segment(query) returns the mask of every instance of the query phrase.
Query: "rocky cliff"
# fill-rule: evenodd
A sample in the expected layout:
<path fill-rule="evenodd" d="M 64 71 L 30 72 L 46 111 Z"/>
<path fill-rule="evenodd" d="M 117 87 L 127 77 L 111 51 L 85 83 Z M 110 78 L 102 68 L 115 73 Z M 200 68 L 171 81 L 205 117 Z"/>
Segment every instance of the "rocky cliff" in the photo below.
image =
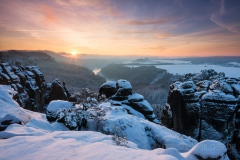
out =
<path fill-rule="evenodd" d="M 200 141 L 206 139 L 211 139 L 220 141 L 226 144 L 231 143 L 234 131 L 239 129 L 239 111 L 240 105 L 239 101 L 240 97 L 240 78 L 233 78 L 225 77 L 225 74 L 221 72 L 219 74 L 213 70 L 203 70 L 199 73 L 195 74 L 188 74 L 180 81 L 178 81 L 170 85 L 170 89 L 168 97 L 168 103 L 163 110 L 162 119 L 162 123 L 170 128 L 178 132 L 191 136 Z"/>
<path fill-rule="evenodd" d="M 16 93 L 13 97 L 19 104 L 21 106 L 24 108 L 35 111 L 39 112 L 43 112 L 43 107 L 45 103 L 44 99 L 46 86 L 45 80 L 43 75 L 40 69 L 36 66 L 25 66 L 27 67 L 19 66 L 10 66 L 9 63 L 0 63 L 0 84 L 6 85 L 10 85 L 16 92 Z"/>

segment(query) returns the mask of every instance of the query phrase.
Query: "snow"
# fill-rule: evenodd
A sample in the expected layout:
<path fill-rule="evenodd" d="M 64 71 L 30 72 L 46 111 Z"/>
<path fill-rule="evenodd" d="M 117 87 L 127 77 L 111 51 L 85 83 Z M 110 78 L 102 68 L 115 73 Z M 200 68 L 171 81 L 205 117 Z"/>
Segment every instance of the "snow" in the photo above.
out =
<path fill-rule="evenodd" d="M 120 88 L 128 89 L 132 89 L 131 83 L 125 80 L 121 79 L 117 81 L 117 86 Z"/>
<path fill-rule="evenodd" d="M 16 117 L 14 119 L 18 118 L 22 123 L 26 124 L 30 119 L 31 118 L 29 114 L 26 113 L 24 109 L 19 106 L 18 103 L 12 100 L 13 95 L 16 93 L 10 86 L 0 85 L 0 117 L 0 121 L 3 121 L 3 119 L 7 114 L 9 118 L 9 116 L 12 115 L 12 117 Z"/>
<path fill-rule="evenodd" d="M 127 114 L 125 107 L 127 106 L 112 106 L 111 107 L 109 103 L 105 103 L 99 106 L 105 109 L 104 121 L 100 122 L 103 127 L 103 131 L 107 134 L 113 134 L 115 128 L 120 129 L 122 133 L 126 136 L 128 140 L 138 145 L 138 148 L 151 150 L 152 147 L 158 145 L 155 143 L 164 144 L 166 148 L 175 147 L 181 152 L 189 151 L 197 142 L 197 141 L 189 137 L 182 135 L 167 128 L 163 126 L 156 124 L 144 119 L 134 116 Z"/>
<path fill-rule="evenodd" d="M 149 112 L 153 112 L 153 108 L 151 106 L 148 102 L 149 101 L 143 100 L 144 101 L 136 102 L 131 102 L 137 104 L 141 109 L 143 111 Z"/>
<path fill-rule="evenodd" d="M 138 102 L 143 100 L 144 98 L 145 97 L 139 94 L 135 93 L 133 94 L 128 96 L 128 101 L 131 102 Z"/>
<path fill-rule="evenodd" d="M 192 160 L 196 159 L 195 155 L 198 155 L 202 157 L 214 157 L 222 156 L 222 160 L 227 160 L 228 158 L 223 156 L 226 150 L 225 146 L 221 143 L 216 141 L 204 141 L 197 144 L 197 141 L 191 138 L 171 130 L 167 128 L 138 117 L 127 114 L 125 108 L 121 106 L 113 106 L 109 103 L 103 103 L 97 107 L 100 109 L 104 110 L 103 119 L 100 126 L 103 125 L 104 132 L 116 132 L 117 129 L 121 131 L 127 138 L 127 144 L 124 146 L 118 146 L 112 135 L 103 134 L 94 130 L 92 126 L 94 120 L 89 120 L 89 127 L 86 129 L 93 129 L 87 131 L 70 131 L 61 123 L 56 122 L 52 123 L 48 122 L 44 114 L 34 112 L 25 110 L 19 107 L 9 94 L 10 88 L 6 87 L 7 88 L 0 87 L 0 121 L 6 114 L 16 115 L 16 112 L 21 112 L 21 118 L 26 117 L 29 121 L 22 125 L 16 124 L 9 125 L 4 131 L 0 132 L 0 160 L 6 160 L 17 159 L 21 160 L 44 159 L 79 159 L 83 160 L 92 159 L 99 159 L 108 160 L 116 159 L 133 160 L 131 159 L 145 160 L 149 159 L 154 160 L 172 160 L 181 159 Z M 168 149 L 159 148 L 151 150 L 156 141 Z M 57 106 L 57 104 L 66 104 L 68 107 L 68 103 L 60 101 L 55 101 L 53 104 Z M 55 110 L 55 106 L 51 109 Z"/>
<path fill-rule="evenodd" d="M 223 101 L 235 102 L 236 100 L 234 96 L 232 95 L 228 95 L 221 91 L 217 90 L 213 90 L 212 92 L 209 92 L 203 95 L 202 98 L 202 99 L 206 100 L 210 100 Z"/>
<path fill-rule="evenodd" d="M 66 101 L 61 100 L 57 100 L 55 101 L 51 101 L 48 106 L 47 109 L 47 114 L 48 118 L 50 118 L 51 120 L 51 118 L 55 119 L 57 116 L 57 111 L 64 108 L 67 110 L 72 107 L 74 107 L 73 104 L 73 103 Z"/>
<path fill-rule="evenodd" d="M 51 101 L 47 108 L 47 109 L 49 112 L 53 112 L 56 117 L 56 114 L 59 109 L 64 109 L 62 108 L 68 109 L 72 107 L 73 107 L 73 103 L 67 101 L 61 100 L 57 100 L 55 101 Z"/>
<path fill-rule="evenodd" d="M 198 159 L 195 157 L 201 157 L 203 159 L 211 158 L 212 159 L 216 159 L 220 157 L 221 157 L 221 160 L 223 160 L 228 159 L 226 155 L 227 150 L 224 144 L 221 143 L 217 141 L 209 140 L 205 140 L 199 143 L 195 146 L 188 152 L 185 154 L 183 154 L 186 159 L 192 159 L 190 160 Z"/>
<path fill-rule="evenodd" d="M 107 88 L 116 88 L 116 82 L 114 81 L 108 81 L 104 83 L 101 85 L 104 86 Z M 100 86 L 100 88 L 101 88 L 101 87 Z"/>

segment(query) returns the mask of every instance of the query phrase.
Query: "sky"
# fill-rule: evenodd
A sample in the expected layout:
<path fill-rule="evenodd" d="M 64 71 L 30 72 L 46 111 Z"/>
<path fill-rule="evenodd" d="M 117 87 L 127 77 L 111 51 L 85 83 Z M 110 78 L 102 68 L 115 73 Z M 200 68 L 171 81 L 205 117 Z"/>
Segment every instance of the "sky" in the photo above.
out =
<path fill-rule="evenodd" d="M 117 55 L 126 56 L 126 55 L 182 57 L 191 56 L 236 56 L 240 55 L 240 0 L 0 0 L 0 50 L 7 50 L 11 49 L 20 50 L 50 50 L 56 52 L 62 52 L 82 54 Z"/>

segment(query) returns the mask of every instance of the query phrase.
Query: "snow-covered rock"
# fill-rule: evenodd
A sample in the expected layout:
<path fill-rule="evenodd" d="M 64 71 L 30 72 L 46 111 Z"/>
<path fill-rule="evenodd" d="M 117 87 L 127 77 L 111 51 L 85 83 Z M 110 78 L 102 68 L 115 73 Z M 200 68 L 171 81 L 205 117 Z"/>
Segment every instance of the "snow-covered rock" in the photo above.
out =
<path fill-rule="evenodd" d="M 136 93 L 132 94 L 128 96 L 128 100 L 130 103 L 133 102 L 139 102 L 143 100 L 144 100 L 144 96 L 143 96 L 139 94 Z"/>
<path fill-rule="evenodd" d="M 0 132 L 0 159 L 22 159 L 26 160 L 39 159 L 112 159 L 123 159 L 130 160 L 134 159 L 145 160 L 150 159 L 155 160 L 195 160 L 197 155 L 202 158 L 218 158 L 224 160 L 228 160 L 228 157 L 225 155 L 226 149 L 220 142 L 212 141 L 207 141 L 197 144 L 196 140 L 141 118 L 127 114 L 126 109 L 122 106 L 112 106 L 111 103 L 103 103 L 95 108 L 89 108 L 88 111 L 92 113 L 93 118 L 88 120 L 90 121 L 84 131 L 71 131 L 62 123 L 55 122 L 49 123 L 45 115 L 41 113 L 34 112 L 20 108 L 11 98 L 8 92 L 13 91 L 9 88 L 0 88 L 0 118 L 14 116 L 19 119 L 24 121 L 25 125 L 14 124 L 10 124 L 4 131 Z M 70 107 L 69 103 L 62 101 L 56 101 L 50 106 L 50 110 L 55 111 L 59 104 L 66 107 Z M 123 146 L 118 140 L 125 140 Z M 124 139 L 118 139 L 121 135 Z M 93 114 L 94 111 L 100 113 Z M 95 131 L 102 131 L 102 133 Z"/>
<path fill-rule="evenodd" d="M 73 103 L 67 101 L 61 100 L 54 100 L 56 101 L 51 101 L 47 108 L 46 113 L 47 118 L 49 121 L 53 121 L 57 119 L 57 111 L 60 109 L 64 109 L 62 108 L 68 109 L 75 106 L 73 106 Z"/>
<path fill-rule="evenodd" d="M 116 93 L 117 89 L 117 83 L 114 81 L 108 81 L 104 83 L 100 86 L 99 91 L 99 95 L 102 95 L 103 94 L 108 98 Z"/>
<path fill-rule="evenodd" d="M 13 123 L 25 124 L 29 122 L 30 118 L 31 118 L 30 115 L 25 112 L 18 104 L 18 103 L 13 100 L 12 97 L 15 93 L 15 92 L 10 86 L 0 85 L 0 124 L 0 129 L 3 130 L 9 125 Z"/>
<path fill-rule="evenodd" d="M 153 109 L 150 104 L 146 101 L 142 95 L 135 93 L 132 94 L 132 87 L 131 83 L 126 80 L 121 79 L 116 82 L 114 81 L 110 81 L 106 82 L 100 87 L 99 92 L 99 97 L 103 94 L 105 94 L 107 98 L 109 98 L 111 103 L 114 105 L 121 106 L 125 106 L 125 109 L 127 109 L 128 113 L 139 117 L 144 118 L 143 117 L 155 123 L 159 123 L 159 120 L 156 119 L 156 115 L 153 113 Z"/>
<path fill-rule="evenodd" d="M 227 150 L 225 146 L 225 145 L 220 142 L 211 140 L 205 140 L 199 143 L 195 146 L 188 152 L 183 154 L 186 160 L 187 159 L 191 160 L 198 159 L 214 159 L 223 160 L 228 159 L 227 154 Z"/>
<path fill-rule="evenodd" d="M 21 107 L 31 110 L 41 112 L 43 111 L 44 102 L 45 88 L 45 80 L 43 75 L 39 68 L 36 66 L 26 66 L 28 67 L 11 65 L 8 63 L 0 63 L 0 84 L 7 85 L 11 85 L 11 86 L 17 93 L 15 97 L 13 97 Z"/>
<path fill-rule="evenodd" d="M 225 73 L 218 73 L 213 70 L 203 70 L 199 73 L 195 74 L 187 74 L 183 80 L 184 81 L 178 81 L 170 85 L 170 89 L 168 98 L 168 102 L 169 108 L 166 106 L 162 116 L 162 123 L 170 128 L 172 128 L 176 131 L 193 137 L 199 140 L 210 139 L 218 140 L 226 144 L 230 142 L 232 137 L 235 126 L 240 126 L 240 112 L 236 112 L 240 107 L 240 102 L 238 102 L 239 93 L 239 89 L 240 79 L 236 78 L 231 78 L 225 77 Z M 165 120 L 169 117 L 172 118 L 172 124 Z M 239 113 L 239 115 L 234 115 L 235 113 Z M 239 127 L 235 129 L 240 129 Z"/>
<path fill-rule="evenodd" d="M 217 80 L 213 81 L 213 82 L 210 86 L 209 88 L 212 90 L 218 90 L 223 92 L 227 94 L 233 94 L 233 90 L 230 85 L 226 82 L 222 80 Z"/>
<path fill-rule="evenodd" d="M 186 136 L 180 134 L 157 124 L 151 122 L 142 118 L 134 116 L 128 114 L 124 106 L 114 106 L 109 103 L 103 103 L 98 106 L 103 112 L 104 114 L 98 118 L 100 119 L 96 125 L 96 120 L 89 120 L 88 124 L 90 128 L 95 128 L 90 126 L 94 126 L 98 128 L 104 132 L 102 133 L 110 134 L 114 134 L 117 130 L 121 132 L 128 140 L 138 145 L 139 148 L 146 149 L 153 149 L 157 147 L 163 147 L 168 148 L 173 147 L 177 148 L 181 152 L 187 151 L 198 142 L 196 140 Z"/>

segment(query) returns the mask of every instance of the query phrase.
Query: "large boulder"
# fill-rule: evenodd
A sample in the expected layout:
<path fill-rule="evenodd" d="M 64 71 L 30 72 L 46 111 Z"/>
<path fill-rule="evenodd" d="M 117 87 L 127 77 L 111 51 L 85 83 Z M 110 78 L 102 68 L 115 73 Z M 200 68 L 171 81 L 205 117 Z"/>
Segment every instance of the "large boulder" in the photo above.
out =
<path fill-rule="evenodd" d="M 51 102 L 53 100 L 68 100 L 68 97 L 66 91 L 65 91 L 63 86 L 62 86 L 60 81 L 59 79 L 55 79 L 52 83 L 50 91 L 46 96 L 46 102 L 47 104 Z"/>
<path fill-rule="evenodd" d="M 59 100 L 53 100 L 55 101 L 51 101 L 47 108 L 46 112 L 46 116 L 49 122 L 50 121 L 55 121 L 57 118 L 57 114 L 58 110 L 63 109 L 68 109 L 72 107 L 73 107 L 73 103 L 67 101 Z"/>
<path fill-rule="evenodd" d="M 99 90 L 99 96 L 103 95 L 103 94 L 108 98 L 116 93 L 117 89 L 117 85 L 115 84 L 118 84 L 114 81 L 108 81 L 103 84 L 101 86 Z"/>

